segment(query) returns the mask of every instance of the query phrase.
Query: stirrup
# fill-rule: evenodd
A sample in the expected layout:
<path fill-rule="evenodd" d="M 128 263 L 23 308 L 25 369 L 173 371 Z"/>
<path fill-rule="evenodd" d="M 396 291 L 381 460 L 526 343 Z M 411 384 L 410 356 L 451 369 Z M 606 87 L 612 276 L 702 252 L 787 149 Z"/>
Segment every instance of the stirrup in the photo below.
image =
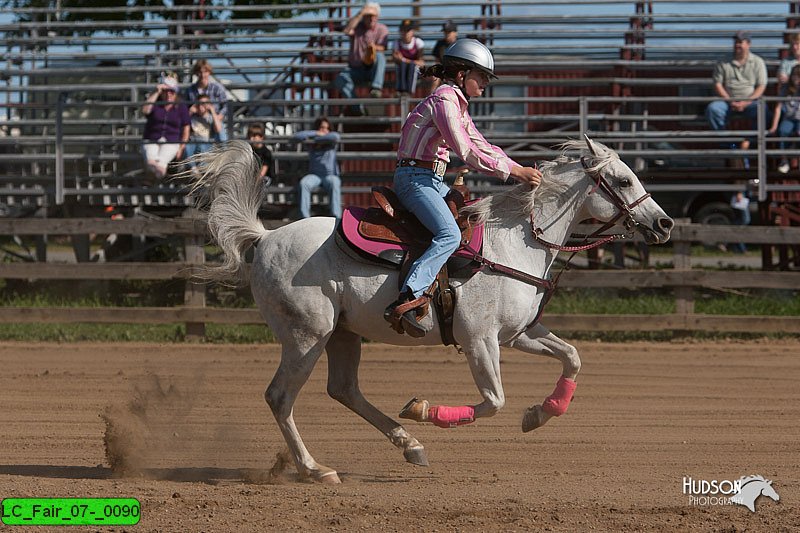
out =
<path fill-rule="evenodd" d="M 403 314 L 400 319 L 402 327 L 408 335 L 414 338 L 421 338 L 428 332 L 418 321 L 416 311 L 412 309 Z"/>
<path fill-rule="evenodd" d="M 384 313 L 384 319 L 388 322 L 395 331 L 401 334 L 406 333 L 412 337 L 417 338 L 423 337 L 428 331 L 419 324 L 418 320 L 427 314 L 427 309 L 426 304 L 430 303 L 430 297 L 427 293 L 423 293 L 423 295 L 415 299 L 409 301 L 407 296 L 401 295 L 399 299 L 387 307 Z"/>

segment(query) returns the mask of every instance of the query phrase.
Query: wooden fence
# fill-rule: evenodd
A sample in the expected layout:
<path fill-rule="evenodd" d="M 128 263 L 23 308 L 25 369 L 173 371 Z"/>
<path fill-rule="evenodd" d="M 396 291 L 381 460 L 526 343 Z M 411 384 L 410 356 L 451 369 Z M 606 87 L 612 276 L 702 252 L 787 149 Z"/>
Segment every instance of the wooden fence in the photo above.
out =
<path fill-rule="evenodd" d="M 119 280 L 153 280 L 186 279 L 184 305 L 168 308 L 141 307 L 67 308 L 0 307 L 0 323 L 136 323 L 141 324 L 186 323 L 187 337 L 202 337 L 207 323 L 232 324 L 263 324 L 257 309 L 227 309 L 206 307 L 205 285 L 190 282 L 191 276 L 205 259 L 203 245 L 206 239 L 205 220 L 197 217 L 171 219 L 0 219 L 0 235 L 54 235 L 121 234 L 180 237 L 184 242 L 183 262 L 60 263 L 46 262 L 0 262 L 0 279 Z M 694 313 L 694 294 L 697 289 L 744 289 L 748 288 L 796 290 L 800 287 L 800 271 L 756 271 L 692 269 L 690 253 L 692 242 L 742 242 L 761 245 L 797 245 L 800 241 L 800 228 L 765 226 L 708 226 L 678 223 L 672 232 L 673 268 L 656 270 L 568 270 L 561 278 L 560 286 L 578 288 L 672 288 L 676 301 L 676 313 L 664 315 L 621 315 L 545 314 L 545 322 L 555 331 L 662 331 L 666 330 L 800 333 L 800 320 L 796 317 L 706 315 Z M 271 227 L 282 224 L 274 221 Z"/>

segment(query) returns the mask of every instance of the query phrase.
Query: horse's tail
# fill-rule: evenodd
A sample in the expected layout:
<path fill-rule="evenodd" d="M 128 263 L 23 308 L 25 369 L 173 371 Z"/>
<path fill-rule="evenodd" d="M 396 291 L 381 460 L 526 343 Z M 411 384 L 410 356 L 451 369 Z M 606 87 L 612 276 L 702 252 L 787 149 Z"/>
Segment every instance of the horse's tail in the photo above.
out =
<path fill-rule="evenodd" d="M 244 263 L 243 255 L 249 247 L 267 232 L 256 215 L 264 197 L 264 190 L 260 176 L 260 163 L 247 141 L 236 140 L 216 146 L 210 151 L 193 156 L 190 162 L 195 164 L 200 173 L 192 178 L 191 193 L 197 197 L 198 206 L 208 212 L 208 230 L 224 253 L 224 262 L 219 266 L 202 268 L 197 276 L 203 280 L 244 282 Z"/>

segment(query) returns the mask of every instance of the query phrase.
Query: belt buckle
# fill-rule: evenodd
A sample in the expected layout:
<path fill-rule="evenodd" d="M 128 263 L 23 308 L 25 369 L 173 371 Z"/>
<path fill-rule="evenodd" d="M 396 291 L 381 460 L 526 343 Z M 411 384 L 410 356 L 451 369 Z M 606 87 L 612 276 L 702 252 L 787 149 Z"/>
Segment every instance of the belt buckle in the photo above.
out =
<path fill-rule="evenodd" d="M 437 159 L 434 163 L 433 168 L 434 173 L 439 176 L 443 177 L 445 173 L 446 169 L 446 162 L 442 160 Z"/>

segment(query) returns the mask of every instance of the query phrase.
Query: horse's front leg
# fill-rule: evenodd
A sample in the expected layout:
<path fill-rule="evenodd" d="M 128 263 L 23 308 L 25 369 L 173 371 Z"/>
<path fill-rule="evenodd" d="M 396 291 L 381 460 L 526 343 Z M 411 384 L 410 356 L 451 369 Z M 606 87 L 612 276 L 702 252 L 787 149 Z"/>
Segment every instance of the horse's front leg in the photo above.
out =
<path fill-rule="evenodd" d="M 562 375 L 558 381 L 552 394 L 540 405 L 535 405 L 525 411 L 523 416 L 522 427 L 524 432 L 530 431 L 543 425 L 554 416 L 559 416 L 565 413 L 572 399 L 576 385 L 575 380 L 580 370 L 581 362 L 576 348 L 564 341 L 540 324 L 536 324 L 528 329 L 516 339 L 505 346 L 516 348 L 527 353 L 539 354 L 558 359 L 562 364 Z"/>
<path fill-rule="evenodd" d="M 471 423 L 477 418 L 493 416 L 505 405 L 505 398 L 501 379 L 499 359 L 499 346 L 495 339 L 480 340 L 471 346 L 463 346 L 464 352 L 469 364 L 476 385 L 484 401 L 472 406 L 451 406 L 437 405 L 431 406 L 428 401 L 414 398 L 404 407 L 399 416 L 422 422 L 431 422 L 439 427 L 448 428 Z"/>

